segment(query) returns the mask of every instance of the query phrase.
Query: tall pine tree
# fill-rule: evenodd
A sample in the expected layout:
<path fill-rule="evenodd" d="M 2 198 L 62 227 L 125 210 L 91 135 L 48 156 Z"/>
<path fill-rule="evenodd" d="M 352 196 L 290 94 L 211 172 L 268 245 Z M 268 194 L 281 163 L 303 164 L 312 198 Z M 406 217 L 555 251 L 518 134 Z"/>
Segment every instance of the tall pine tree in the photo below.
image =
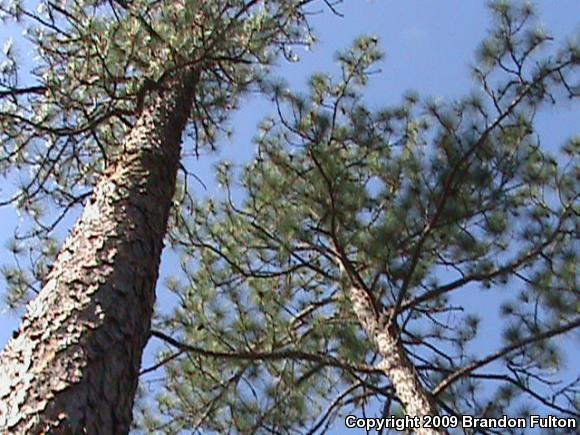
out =
<path fill-rule="evenodd" d="M 491 5 L 495 25 L 478 50 L 477 62 L 471 71 L 478 85 L 469 96 L 445 103 L 407 94 L 399 106 L 376 110 L 365 105 L 363 92 L 374 64 L 381 56 L 374 38 L 362 38 L 339 56 L 340 72 L 336 78 L 321 74 L 311 77 L 308 96 L 292 93 L 282 83 L 269 89 L 278 114 L 263 121 L 257 139 L 258 151 L 253 162 L 241 169 L 227 162 L 220 166 L 218 180 L 224 187 L 225 199 L 202 201 L 189 197 L 170 232 L 173 247 L 181 251 L 184 279 L 170 279 L 166 285 L 180 298 L 179 307 L 152 333 L 168 346 L 158 357 L 166 370 L 157 412 L 145 412 L 141 424 L 150 431 L 174 434 L 193 427 L 203 433 L 329 433 L 337 417 L 352 413 L 381 416 L 441 414 L 448 420 L 433 420 L 447 426 L 466 414 L 477 417 L 524 416 L 533 410 L 578 419 L 578 379 L 568 382 L 562 366 L 561 336 L 580 327 L 578 287 L 579 138 L 571 138 L 556 157 L 546 152 L 533 123 L 542 107 L 578 98 L 579 47 L 571 43 L 556 49 L 550 36 L 537 27 L 531 6 L 496 2 Z M 478 348 L 478 335 L 485 313 L 469 302 L 493 297 L 503 317 L 504 342 L 489 354 Z M 443 427 L 417 429 L 421 434 L 446 432 Z"/>
<path fill-rule="evenodd" d="M 0 433 L 58 433 L 123 434 L 129 430 L 142 353 L 149 336 L 159 263 L 180 162 L 182 136 L 187 130 L 197 145 L 212 145 L 221 125 L 242 94 L 261 79 L 276 54 L 309 37 L 304 12 L 310 1 L 233 0 L 199 1 L 42 0 L 31 10 L 26 3 L 16 0 L 0 4 L 5 20 L 15 19 L 25 29 L 36 56 L 31 65 L 19 65 L 14 47 L 6 43 L 0 86 L 0 169 L 5 177 L 17 178 L 23 183 L 3 200 L 16 205 L 29 217 L 29 230 L 12 247 L 16 255 L 30 248 L 32 270 L 4 270 L 11 289 L 9 301 L 14 304 L 27 299 L 33 290 L 39 293 L 29 305 L 22 324 L 0 356 Z M 68 212 L 84 202 L 82 215 L 59 251 L 51 233 Z"/>

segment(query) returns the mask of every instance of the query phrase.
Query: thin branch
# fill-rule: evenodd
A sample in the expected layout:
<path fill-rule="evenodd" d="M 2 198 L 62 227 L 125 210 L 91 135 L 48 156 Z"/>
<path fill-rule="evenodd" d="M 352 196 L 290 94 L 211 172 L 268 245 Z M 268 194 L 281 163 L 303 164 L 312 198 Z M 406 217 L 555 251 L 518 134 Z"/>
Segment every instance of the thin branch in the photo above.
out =
<path fill-rule="evenodd" d="M 20 88 L 10 88 L 7 90 L 0 90 L 0 98 L 10 97 L 15 97 L 15 96 L 32 94 L 43 95 L 46 91 L 48 87 L 42 86 L 30 86 L 32 87 Z"/>
<path fill-rule="evenodd" d="M 160 361 L 154 365 L 145 369 L 142 369 L 139 374 L 139 376 L 141 376 L 154 371 L 163 366 L 169 362 L 175 359 L 184 353 L 184 350 L 181 349 L 176 352 L 164 358 Z"/>
<path fill-rule="evenodd" d="M 179 341 L 158 330 L 152 330 L 151 335 L 185 352 L 202 355 L 207 357 L 238 360 L 283 360 L 287 359 L 300 360 L 321 363 L 329 366 L 343 369 L 348 371 L 383 374 L 383 371 L 371 365 L 365 364 L 351 364 L 330 356 L 320 355 L 294 350 L 284 350 L 268 352 L 252 351 L 254 350 L 247 351 L 239 350 L 234 352 L 220 351 L 216 351 L 190 345 Z"/>
<path fill-rule="evenodd" d="M 533 343 L 544 340 L 571 330 L 580 326 L 580 318 L 561 326 L 527 338 L 507 346 L 488 356 L 458 370 L 444 379 L 432 392 L 433 396 L 437 396 L 450 386 L 453 383 L 472 372 L 496 360 L 501 358 L 514 351 Z"/>

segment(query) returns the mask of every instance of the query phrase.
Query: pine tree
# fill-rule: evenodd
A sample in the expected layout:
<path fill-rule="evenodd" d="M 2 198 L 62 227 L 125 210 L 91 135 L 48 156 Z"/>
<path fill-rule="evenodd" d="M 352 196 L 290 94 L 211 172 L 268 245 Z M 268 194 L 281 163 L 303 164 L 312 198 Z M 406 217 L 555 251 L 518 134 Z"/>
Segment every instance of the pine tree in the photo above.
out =
<path fill-rule="evenodd" d="M 3 202 L 15 204 L 29 218 L 28 233 L 21 235 L 12 248 L 16 255 L 31 248 L 32 269 L 4 269 L 11 288 L 9 303 L 16 305 L 37 291 L 15 336 L 0 355 L 0 432 L 5 433 L 88 433 L 119 434 L 128 433 L 143 349 L 149 338 L 158 269 L 168 219 L 174 194 L 184 132 L 194 139 L 193 147 L 212 146 L 221 126 L 241 95 L 261 80 L 275 55 L 308 37 L 304 9 L 310 1 L 179 0 L 163 2 L 146 0 L 120 1 L 83 0 L 65 1 L 45 0 L 34 11 L 20 1 L 0 4 L 4 17 L 24 26 L 37 57 L 26 75 L 10 42 L 6 43 L 0 88 L 0 169 L 5 177 L 18 177 L 23 184 Z M 60 251 L 51 231 L 84 201 L 82 214 Z"/>
<path fill-rule="evenodd" d="M 579 47 L 570 43 L 556 49 L 550 36 L 538 28 L 531 6 L 494 2 L 491 6 L 495 26 L 477 51 L 477 61 L 470 71 L 478 84 L 470 95 L 445 103 L 407 94 L 399 106 L 376 110 L 364 104 L 364 88 L 381 55 L 375 38 L 362 38 L 339 56 L 340 72 L 337 79 L 322 73 L 311 77 L 308 95 L 293 94 L 282 82 L 269 88 L 278 114 L 263 121 L 257 138 L 258 152 L 253 162 L 240 168 L 226 162 L 220 166 L 218 180 L 224 188 L 224 200 L 200 201 L 190 197 L 170 230 L 172 246 L 181 251 L 184 279 L 170 279 L 166 285 L 179 296 L 179 306 L 152 333 L 168 346 L 158 357 L 166 371 L 156 413 L 145 410 L 140 424 L 148 430 L 174 434 L 193 427 L 203 433 L 327 433 L 336 419 L 349 413 L 389 415 L 439 415 L 447 427 L 465 414 L 477 417 L 525 416 L 534 410 L 579 419 L 578 378 L 567 383 L 562 366 L 562 335 L 578 329 L 578 174 L 579 138 L 571 138 L 556 157 L 547 152 L 533 122 L 543 107 L 578 98 Z M 490 355 L 477 349 L 482 314 L 463 295 L 480 293 L 497 299 L 504 323 L 504 341 Z M 444 427 L 420 428 L 417 433 L 444 433 Z"/>

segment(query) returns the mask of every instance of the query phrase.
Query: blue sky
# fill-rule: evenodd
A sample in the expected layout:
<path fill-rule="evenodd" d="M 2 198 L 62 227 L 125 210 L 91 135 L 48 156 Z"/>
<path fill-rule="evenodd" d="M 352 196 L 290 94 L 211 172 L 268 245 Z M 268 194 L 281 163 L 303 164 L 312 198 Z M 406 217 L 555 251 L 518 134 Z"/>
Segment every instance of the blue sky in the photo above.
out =
<path fill-rule="evenodd" d="M 372 78 L 367 95 L 367 100 L 371 106 L 384 106 L 399 103 L 402 93 L 411 89 L 418 91 L 421 95 L 448 98 L 458 97 L 466 93 L 473 85 L 468 72 L 468 65 L 474 58 L 474 49 L 484 36 L 490 20 L 483 1 L 446 0 L 433 1 L 425 0 L 390 1 L 348 0 L 337 8 L 345 15 L 342 19 L 325 12 L 311 18 L 318 42 L 311 51 L 297 49 L 301 62 L 293 64 L 281 61 L 275 71 L 295 89 L 304 89 L 310 73 L 321 71 L 333 74 L 338 71 L 333 58 L 335 52 L 350 45 L 354 38 L 362 34 L 378 36 L 386 56 L 381 65 L 381 72 Z M 213 166 L 218 158 L 227 158 L 235 162 L 241 162 L 251 158 L 254 148 L 251 140 L 256 130 L 256 124 L 272 109 L 266 101 L 252 97 L 231 120 L 235 133 L 231 142 L 223 143 L 219 156 L 203 156 L 198 162 L 190 162 L 192 168 L 208 187 L 204 195 L 218 195 L 218 188 L 213 178 Z M 545 147 L 555 150 L 570 136 L 579 134 L 580 106 L 562 105 L 556 110 L 544 111 L 537 120 Z M 545 1 L 537 2 L 541 21 L 558 40 L 573 33 L 580 37 L 580 0 Z M 0 208 L 0 264 L 9 264 L 12 260 L 4 245 L 11 235 L 16 224 L 16 215 L 9 207 Z M 174 257 L 164 254 L 158 293 L 160 307 L 165 309 L 171 306 L 171 297 L 162 284 L 163 277 L 172 274 Z M 18 315 L 7 311 L 4 306 L 0 306 L 0 343 L 2 347 L 18 323 Z M 492 314 L 484 322 L 485 337 L 480 341 L 483 348 L 494 349 L 499 335 L 496 316 Z M 480 306 L 488 307 L 490 313 L 497 312 L 497 302 L 487 299 L 475 302 Z M 0 45 L 9 36 L 19 39 L 13 30 L 0 27 Z M 145 366 L 152 361 L 150 350 L 145 357 Z M 5 291 L 5 283 L 0 281 L 0 294 Z M 22 58 L 29 56 L 25 49 L 20 49 Z"/>

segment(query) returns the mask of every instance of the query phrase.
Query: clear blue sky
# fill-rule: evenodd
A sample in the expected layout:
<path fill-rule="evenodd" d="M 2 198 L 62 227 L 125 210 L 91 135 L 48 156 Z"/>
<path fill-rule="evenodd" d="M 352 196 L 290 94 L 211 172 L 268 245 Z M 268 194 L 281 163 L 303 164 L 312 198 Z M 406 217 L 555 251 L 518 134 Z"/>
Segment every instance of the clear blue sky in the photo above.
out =
<path fill-rule="evenodd" d="M 338 72 L 332 57 L 336 50 L 347 47 L 355 37 L 362 34 L 379 35 L 386 58 L 381 64 L 382 71 L 372 79 L 368 94 L 368 103 L 377 106 L 396 104 L 405 90 L 414 89 L 424 96 L 457 97 L 463 95 L 472 85 L 467 66 L 473 59 L 473 51 L 490 25 L 484 1 L 446 0 L 431 1 L 427 0 L 348 0 L 337 7 L 344 14 L 344 18 L 333 16 L 326 11 L 311 20 L 319 41 L 311 51 L 297 49 L 301 62 L 291 65 L 280 60 L 277 72 L 295 89 L 305 88 L 309 73 L 320 71 L 331 73 Z M 236 132 L 231 143 L 223 143 L 220 156 L 236 162 L 244 161 L 250 158 L 255 148 L 251 141 L 257 123 L 272 110 L 266 102 L 255 98 L 242 105 L 231 122 Z M 580 37 L 580 0 L 544 1 L 536 2 L 543 23 L 558 38 L 575 33 Z M 538 119 L 545 146 L 555 150 L 571 135 L 579 134 L 580 107 L 571 105 L 554 111 L 544 112 Z M 496 348 L 499 331 L 496 322 L 498 302 L 488 298 L 474 301 L 477 307 L 486 307 L 492 314 L 484 320 L 485 335 L 480 342 L 481 346 L 490 350 Z M 13 261 L 2 244 L 10 237 L 16 224 L 16 217 L 12 209 L 0 208 L 0 265 Z M 209 187 L 205 195 L 215 195 L 219 192 L 212 171 L 216 158 L 206 156 L 190 165 Z M 159 302 L 163 310 L 171 306 L 171 297 L 162 285 L 163 277 L 174 272 L 172 255 L 164 255 L 158 290 Z M 3 305 L 0 309 L 0 344 L 2 347 L 18 323 L 18 316 L 5 310 Z M 0 27 L 0 45 L 9 36 L 16 37 L 13 32 Z M 153 360 L 149 350 L 145 358 L 145 366 Z M 20 51 L 23 59 L 28 56 L 25 49 Z M 0 294 L 4 291 L 5 283 L 0 282 Z M 578 352 L 571 356 L 578 361 Z"/>

